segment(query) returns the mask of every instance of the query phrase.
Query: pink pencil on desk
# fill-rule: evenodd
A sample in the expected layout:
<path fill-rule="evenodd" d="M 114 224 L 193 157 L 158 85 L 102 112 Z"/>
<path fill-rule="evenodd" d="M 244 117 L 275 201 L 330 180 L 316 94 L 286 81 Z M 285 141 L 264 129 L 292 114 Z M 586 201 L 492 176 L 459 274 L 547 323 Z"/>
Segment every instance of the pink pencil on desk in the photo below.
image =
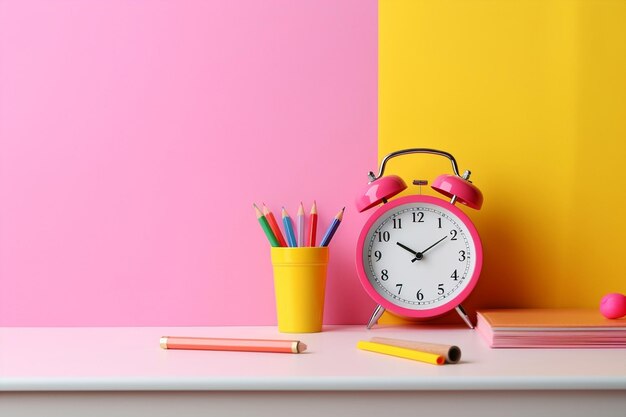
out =
<path fill-rule="evenodd" d="M 180 337 L 163 336 L 160 340 L 160 346 L 164 349 L 201 350 L 234 351 L 258 352 L 293 353 L 303 353 L 307 348 L 305 344 L 297 340 L 280 340 L 258 339 L 240 339 L 218 338 Z"/>

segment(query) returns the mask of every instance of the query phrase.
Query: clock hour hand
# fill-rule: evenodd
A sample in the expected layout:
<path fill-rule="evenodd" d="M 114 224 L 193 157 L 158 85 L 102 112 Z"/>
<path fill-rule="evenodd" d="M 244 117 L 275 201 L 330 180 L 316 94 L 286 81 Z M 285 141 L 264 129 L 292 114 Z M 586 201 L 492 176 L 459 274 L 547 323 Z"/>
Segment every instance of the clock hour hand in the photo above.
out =
<path fill-rule="evenodd" d="M 397 245 L 413 254 L 417 256 L 418 256 L 418 252 L 414 250 L 399 242 L 396 242 Z"/>

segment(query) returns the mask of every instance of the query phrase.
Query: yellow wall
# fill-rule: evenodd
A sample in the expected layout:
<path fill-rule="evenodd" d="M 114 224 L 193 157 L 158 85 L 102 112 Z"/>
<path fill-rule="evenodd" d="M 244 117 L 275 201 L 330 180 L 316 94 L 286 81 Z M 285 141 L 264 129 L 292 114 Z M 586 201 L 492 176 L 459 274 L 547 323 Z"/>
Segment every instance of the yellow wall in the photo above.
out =
<path fill-rule="evenodd" d="M 379 0 L 379 158 L 394 150 L 411 147 L 433 147 L 449 151 L 456 157 L 461 171 L 471 169 L 473 182 L 483 191 L 485 202 L 482 211 L 465 210 L 474 220 L 483 239 L 485 262 L 480 283 L 465 305 L 469 308 L 597 306 L 603 293 L 618 291 L 626 294 L 626 163 L 626 1 L 581 1 Z M 433 156 L 412 155 L 390 161 L 388 173 L 398 173 L 409 182 L 414 178 L 432 179 L 440 173 L 451 173 L 449 161 Z"/>

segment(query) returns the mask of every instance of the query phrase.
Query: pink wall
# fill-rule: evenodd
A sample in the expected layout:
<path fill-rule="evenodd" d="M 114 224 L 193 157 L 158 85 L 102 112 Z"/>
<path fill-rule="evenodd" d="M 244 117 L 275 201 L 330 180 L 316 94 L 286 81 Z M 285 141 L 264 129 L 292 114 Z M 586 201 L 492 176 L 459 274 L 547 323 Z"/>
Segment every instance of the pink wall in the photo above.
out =
<path fill-rule="evenodd" d="M 265 202 L 276 211 L 284 204 L 295 215 L 298 202 L 319 202 L 321 228 L 325 228 L 338 209 L 347 205 L 345 220 L 331 246 L 326 323 L 364 323 L 372 307 L 356 278 L 353 252 L 358 231 L 365 218 L 355 212 L 352 201 L 356 191 L 366 182 L 366 171 L 376 168 L 377 102 L 377 4 L 376 0 L 272 1 L 267 0 L 209 1 L 17 1 L 0 1 L 0 326 L 104 325 L 191 325 L 272 324 L 276 323 L 269 246 L 256 221 L 251 204 Z"/>

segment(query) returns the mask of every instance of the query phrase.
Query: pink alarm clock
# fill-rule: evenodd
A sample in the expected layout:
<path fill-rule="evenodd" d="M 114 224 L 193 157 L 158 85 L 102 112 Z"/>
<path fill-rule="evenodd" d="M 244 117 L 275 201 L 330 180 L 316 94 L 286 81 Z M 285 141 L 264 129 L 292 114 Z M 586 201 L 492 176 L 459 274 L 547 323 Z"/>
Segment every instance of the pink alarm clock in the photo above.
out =
<path fill-rule="evenodd" d="M 369 172 L 370 181 L 356 199 L 356 206 L 360 213 L 383 203 L 366 222 L 358 238 L 356 257 L 357 274 L 363 287 L 369 296 L 378 304 L 366 327 L 371 328 L 386 310 L 401 316 L 416 318 L 431 318 L 455 309 L 470 328 L 473 326 L 461 304 L 475 288 L 480 276 L 483 259 L 482 244 L 476 228 L 468 216 L 454 205 L 458 202 L 474 209 L 481 209 L 483 198 L 481 191 L 469 181 L 470 171 L 460 175 L 455 158 L 449 153 L 435 149 L 413 148 L 393 152 L 382 160 L 378 175 Z M 450 160 L 454 174 L 444 174 L 435 179 L 431 187 L 445 196 L 447 200 L 419 194 L 408 195 L 388 201 L 407 188 L 406 183 L 397 175 L 383 176 L 386 164 L 391 158 L 414 153 L 430 154 L 444 156 Z M 428 181 L 416 180 L 415 185 L 425 185 Z"/>

